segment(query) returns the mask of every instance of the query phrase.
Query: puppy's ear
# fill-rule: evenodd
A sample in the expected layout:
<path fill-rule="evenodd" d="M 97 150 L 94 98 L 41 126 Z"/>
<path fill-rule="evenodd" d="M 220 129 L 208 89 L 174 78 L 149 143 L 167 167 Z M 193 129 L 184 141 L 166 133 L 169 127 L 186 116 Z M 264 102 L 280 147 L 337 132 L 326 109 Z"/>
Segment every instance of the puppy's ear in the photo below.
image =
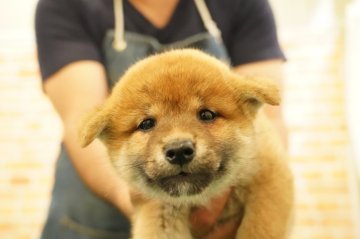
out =
<path fill-rule="evenodd" d="M 80 143 L 82 147 L 86 147 L 88 145 L 98 137 L 100 138 L 102 137 L 104 132 L 107 127 L 109 122 L 109 118 L 110 114 L 106 111 L 105 107 L 97 109 L 96 110 L 88 115 L 83 121 L 80 126 L 79 133 L 79 135 Z"/>
<path fill-rule="evenodd" d="M 237 98 L 238 103 L 243 107 L 244 106 L 251 113 L 255 114 L 260 107 L 265 103 L 272 105 L 279 105 L 281 100 L 280 95 L 279 89 L 275 83 L 270 79 L 260 77 L 252 76 L 246 76 L 240 75 L 236 73 L 232 73 L 231 81 L 230 83 L 234 90 Z"/>

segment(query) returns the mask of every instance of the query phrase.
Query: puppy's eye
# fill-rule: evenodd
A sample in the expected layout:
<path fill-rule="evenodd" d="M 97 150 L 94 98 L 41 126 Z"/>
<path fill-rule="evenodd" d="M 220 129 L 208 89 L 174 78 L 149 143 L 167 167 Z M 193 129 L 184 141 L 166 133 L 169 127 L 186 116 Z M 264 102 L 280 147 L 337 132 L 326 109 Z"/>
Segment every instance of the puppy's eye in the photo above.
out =
<path fill-rule="evenodd" d="M 138 129 L 142 131 L 147 131 L 151 129 L 155 126 L 156 122 L 155 119 L 149 118 L 144 120 L 139 124 Z"/>
<path fill-rule="evenodd" d="M 217 115 L 216 113 L 207 109 L 204 109 L 200 111 L 198 116 L 201 121 L 210 122 L 216 119 Z"/>

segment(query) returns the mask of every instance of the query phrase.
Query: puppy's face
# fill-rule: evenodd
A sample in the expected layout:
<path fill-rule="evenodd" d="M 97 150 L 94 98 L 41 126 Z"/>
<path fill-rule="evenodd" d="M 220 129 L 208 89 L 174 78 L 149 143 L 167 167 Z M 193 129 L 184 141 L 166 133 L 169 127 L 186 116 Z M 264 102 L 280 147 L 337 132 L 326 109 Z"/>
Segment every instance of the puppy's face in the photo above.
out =
<path fill-rule="evenodd" d="M 253 128 L 253 122 L 257 109 L 262 102 L 278 104 L 278 95 L 275 87 L 258 79 L 246 79 L 234 74 L 223 64 L 199 51 L 191 50 L 180 50 L 154 56 L 139 62 L 128 71 L 115 87 L 110 97 L 102 108 L 89 117 L 82 130 L 82 145 L 88 145 L 95 137 L 99 137 L 107 146 L 112 162 L 119 174 L 139 190 L 153 197 L 170 198 L 194 198 L 214 194 L 225 185 L 229 186 L 234 177 L 248 179 L 256 169 Z"/>

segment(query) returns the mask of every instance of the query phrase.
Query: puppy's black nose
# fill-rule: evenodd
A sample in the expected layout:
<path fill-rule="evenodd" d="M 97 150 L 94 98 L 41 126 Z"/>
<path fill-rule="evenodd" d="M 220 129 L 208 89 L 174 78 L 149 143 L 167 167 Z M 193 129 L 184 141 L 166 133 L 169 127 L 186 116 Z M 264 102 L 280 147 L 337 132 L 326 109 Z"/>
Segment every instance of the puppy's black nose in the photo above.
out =
<path fill-rule="evenodd" d="M 192 161 L 193 157 L 194 159 L 195 151 L 194 145 L 191 141 L 187 140 L 183 140 L 185 141 L 180 141 L 172 142 L 166 145 L 164 149 L 164 152 L 165 156 L 169 163 L 174 164 L 180 165 L 181 166 Z"/>

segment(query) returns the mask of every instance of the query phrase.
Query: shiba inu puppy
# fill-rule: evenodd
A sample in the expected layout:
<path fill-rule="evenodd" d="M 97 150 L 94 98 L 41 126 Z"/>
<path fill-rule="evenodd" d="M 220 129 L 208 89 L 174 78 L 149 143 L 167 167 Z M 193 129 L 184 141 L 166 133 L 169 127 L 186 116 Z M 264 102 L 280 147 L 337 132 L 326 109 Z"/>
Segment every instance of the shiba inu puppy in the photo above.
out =
<path fill-rule="evenodd" d="M 189 228 L 189 214 L 192 207 L 206 204 L 211 199 L 222 194 L 228 187 L 233 189 L 229 200 L 218 221 L 224 222 L 242 217 L 235 239 L 284 239 L 287 235 L 292 208 L 293 198 L 292 176 L 286 162 L 286 157 L 278 136 L 260 109 L 262 104 L 278 105 L 280 101 L 278 89 L 270 81 L 253 77 L 241 76 L 231 71 L 227 65 L 200 51 L 189 50 L 175 50 L 152 56 L 138 62 L 127 71 L 114 88 L 110 96 L 101 108 L 97 110 L 86 119 L 81 130 L 81 142 L 84 147 L 98 137 L 106 146 L 111 160 L 119 176 L 126 180 L 132 190 L 140 193 L 145 198 L 135 204 L 136 211 L 132 221 L 134 239 L 189 239 L 194 237 Z"/>

